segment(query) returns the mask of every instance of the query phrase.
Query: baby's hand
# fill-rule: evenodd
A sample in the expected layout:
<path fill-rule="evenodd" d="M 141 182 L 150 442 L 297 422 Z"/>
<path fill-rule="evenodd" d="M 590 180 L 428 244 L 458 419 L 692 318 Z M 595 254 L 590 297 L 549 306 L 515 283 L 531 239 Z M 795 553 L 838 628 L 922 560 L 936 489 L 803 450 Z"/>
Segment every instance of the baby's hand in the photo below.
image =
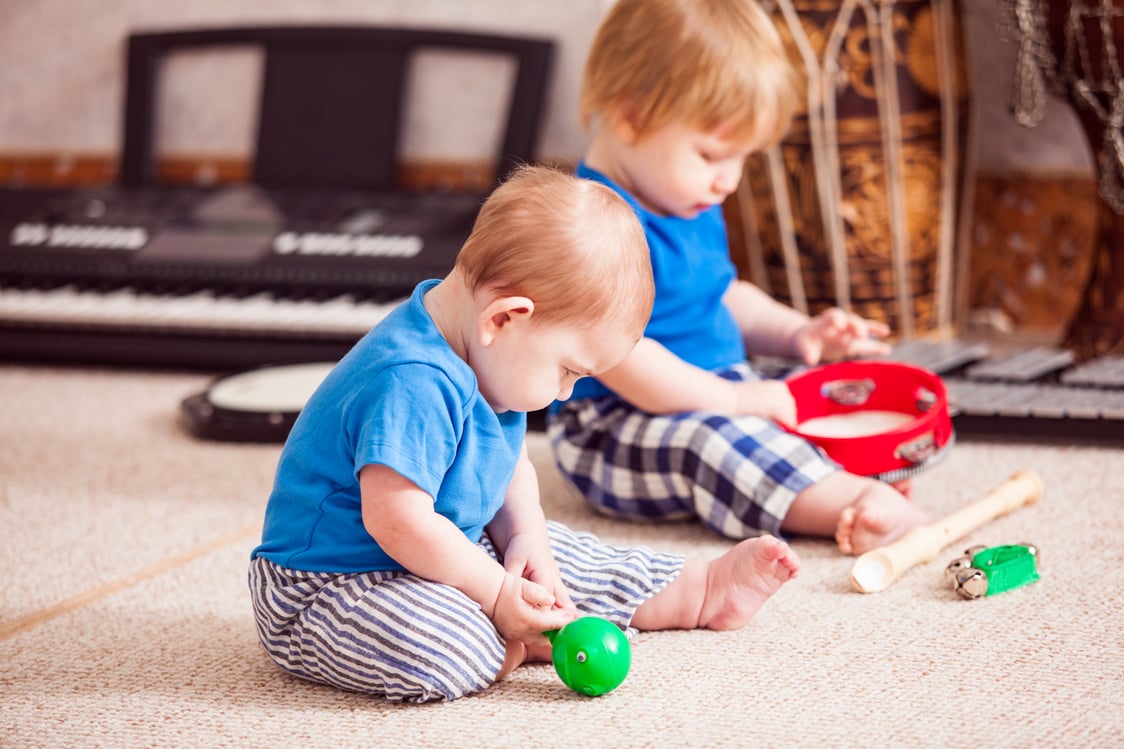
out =
<path fill-rule="evenodd" d="M 503 563 L 506 571 L 540 584 L 553 594 L 555 607 L 575 609 L 565 585 L 548 541 L 545 537 L 539 538 L 533 534 L 517 533 L 509 539 L 508 544 L 503 553 Z"/>
<path fill-rule="evenodd" d="M 783 381 L 775 380 L 764 380 L 762 381 L 750 381 L 734 383 L 737 400 L 736 410 L 738 415 L 755 415 L 789 425 L 796 425 L 796 403 L 791 391 Z"/>
<path fill-rule="evenodd" d="M 806 364 L 813 365 L 823 361 L 847 357 L 884 355 L 890 351 L 890 346 L 878 340 L 890 334 L 890 328 L 885 323 L 860 317 L 837 308 L 831 308 L 821 313 L 796 332 L 794 342 L 797 352 Z"/>
<path fill-rule="evenodd" d="M 546 645 L 549 641 L 543 633 L 549 630 L 560 629 L 576 617 L 573 611 L 554 607 L 555 599 L 549 590 L 539 584 L 507 572 L 495 604 L 492 619 L 497 629 L 505 639 L 517 639 L 529 645 Z"/>

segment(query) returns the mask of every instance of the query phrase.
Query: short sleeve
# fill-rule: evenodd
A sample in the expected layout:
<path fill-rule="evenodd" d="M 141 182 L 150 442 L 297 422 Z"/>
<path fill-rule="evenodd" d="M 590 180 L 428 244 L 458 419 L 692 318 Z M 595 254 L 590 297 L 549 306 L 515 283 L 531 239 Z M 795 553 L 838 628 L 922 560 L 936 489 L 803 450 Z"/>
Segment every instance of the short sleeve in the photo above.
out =
<path fill-rule="evenodd" d="M 462 394 L 443 372 L 428 364 L 406 363 L 388 367 L 381 371 L 352 400 L 345 410 L 345 424 L 354 448 L 356 477 L 366 464 L 383 464 L 415 483 L 432 497 L 436 496 L 445 475 L 455 458 L 465 419 L 465 406 Z"/>

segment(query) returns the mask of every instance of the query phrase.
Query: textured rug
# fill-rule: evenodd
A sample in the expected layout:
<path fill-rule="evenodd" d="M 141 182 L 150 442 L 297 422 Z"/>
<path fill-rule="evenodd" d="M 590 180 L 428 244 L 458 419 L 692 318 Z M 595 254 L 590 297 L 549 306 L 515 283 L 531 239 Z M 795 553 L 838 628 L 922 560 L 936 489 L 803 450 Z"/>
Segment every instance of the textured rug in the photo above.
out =
<path fill-rule="evenodd" d="M 827 541 L 793 539 L 804 569 L 740 632 L 646 632 L 633 641 L 633 670 L 620 689 L 597 699 L 567 691 L 547 664 L 524 667 L 480 696 L 429 706 L 397 706 L 293 679 L 268 662 L 256 643 L 245 580 L 249 550 L 255 544 L 279 446 L 208 443 L 191 438 L 178 423 L 179 401 L 207 384 L 203 375 L 2 366 L 0 376 L 0 747 L 260 746 L 723 747 L 822 746 L 1124 746 L 1124 491 L 1121 487 L 1124 451 L 1108 447 L 960 441 L 944 462 L 915 480 L 914 501 L 937 518 L 976 498 L 1021 468 L 1035 468 L 1046 482 L 1044 499 L 971 533 L 879 594 L 858 594 L 848 581 L 852 561 Z M 695 524 L 631 525 L 593 515 L 555 472 L 542 434 L 529 438 L 548 516 L 620 543 L 642 543 L 705 557 L 719 556 L 730 544 Z M 1023 541 L 1039 545 L 1041 581 L 1013 591 L 968 602 L 955 595 L 942 574 L 946 564 L 970 544 L 996 545 Z"/>

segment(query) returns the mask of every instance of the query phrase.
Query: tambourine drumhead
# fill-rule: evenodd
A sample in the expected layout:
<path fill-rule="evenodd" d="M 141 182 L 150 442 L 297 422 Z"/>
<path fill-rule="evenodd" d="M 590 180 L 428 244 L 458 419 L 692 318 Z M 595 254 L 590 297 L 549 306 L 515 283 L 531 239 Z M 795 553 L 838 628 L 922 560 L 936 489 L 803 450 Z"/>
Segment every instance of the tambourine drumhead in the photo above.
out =
<path fill-rule="evenodd" d="M 786 428 L 820 447 L 830 457 L 852 473 L 893 481 L 908 477 L 940 459 L 954 438 L 948 411 L 947 390 L 938 375 L 925 369 L 897 362 L 871 360 L 824 365 L 799 372 L 785 380 L 797 404 L 797 425 Z"/>
<path fill-rule="evenodd" d="M 872 411 L 858 411 L 811 418 L 801 422 L 798 426 L 800 433 L 809 437 L 822 438 L 834 438 L 863 437 L 887 432 L 898 428 L 913 421 L 914 417 L 908 414 L 892 411 L 870 410 Z"/>
<path fill-rule="evenodd" d="M 335 362 L 315 362 L 262 367 L 218 378 L 203 392 L 185 399 L 181 405 L 185 424 L 191 433 L 201 438 L 225 441 L 284 442 L 303 406 L 334 366 Z"/>
<path fill-rule="evenodd" d="M 299 364 L 274 366 L 251 370 L 223 377 L 212 384 L 208 391 L 210 401 L 214 407 L 237 411 L 297 413 L 301 410 L 311 395 L 333 367 L 334 363 L 305 363 Z"/>

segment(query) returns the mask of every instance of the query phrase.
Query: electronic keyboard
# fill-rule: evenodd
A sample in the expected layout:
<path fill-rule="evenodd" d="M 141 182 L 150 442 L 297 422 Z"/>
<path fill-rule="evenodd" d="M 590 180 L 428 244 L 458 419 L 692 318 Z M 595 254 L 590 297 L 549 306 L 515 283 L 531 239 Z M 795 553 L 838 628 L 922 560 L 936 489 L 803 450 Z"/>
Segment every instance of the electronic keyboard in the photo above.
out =
<path fill-rule="evenodd" d="M 306 361 L 336 360 L 422 280 L 447 275 L 485 197 L 474 193 L 267 190 L 252 184 L 210 188 L 158 187 L 73 190 L 0 190 L 0 357 L 12 360 L 225 369 Z"/>

